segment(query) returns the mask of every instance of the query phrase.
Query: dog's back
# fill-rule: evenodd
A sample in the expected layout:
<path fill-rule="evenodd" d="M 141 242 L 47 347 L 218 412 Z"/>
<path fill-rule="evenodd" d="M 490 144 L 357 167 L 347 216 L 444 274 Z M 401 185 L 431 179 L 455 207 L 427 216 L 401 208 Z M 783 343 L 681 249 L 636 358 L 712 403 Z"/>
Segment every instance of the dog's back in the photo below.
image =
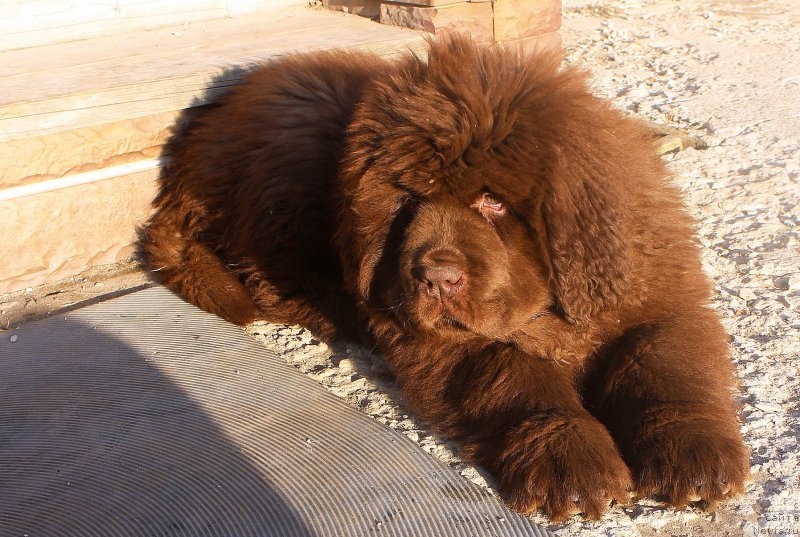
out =
<path fill-rule="evenodd" d="M 338 257 L 330 246 L 337 206 L 334 180 L 343 147 L 344 133 L 366 80 L 386 70 L 388 64 L 374 56 L 355 53 L 319 53 L 278 59 L 252 72 L 244 82 L 170 141 L 165 153 L 167 162 L 161 174 L 154 215 L 140 231 L 140 254 L 147 267 L 153 270 L 163 284 L 201 308 L 240 325 L 259 317 L 259 310 L 269 312 L 269 320 L 299 322 L 325 333 L 332 333 L 342 307 L 352 320 L 356 317 L 342 301 L 341 276 Z"/>

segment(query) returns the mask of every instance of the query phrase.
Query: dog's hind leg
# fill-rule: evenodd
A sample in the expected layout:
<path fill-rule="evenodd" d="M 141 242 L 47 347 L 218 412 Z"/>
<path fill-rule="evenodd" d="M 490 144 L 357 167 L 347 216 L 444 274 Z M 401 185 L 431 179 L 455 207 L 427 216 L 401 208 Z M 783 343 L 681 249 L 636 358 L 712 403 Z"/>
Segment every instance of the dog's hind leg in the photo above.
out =
<path fill-rule="evenodd" d="M 244 325 L 256 319 L 260 313 L 250 294 L 235 274 L 226 267 L 222 259 L 208 246 L 183 233 L 182 227 L 171 214 L 159 210 L 145 226 L 139 230 L 139 255 L 158 281 L 188 301 L 204 310 L 219 316 L 237 325 Z"/>

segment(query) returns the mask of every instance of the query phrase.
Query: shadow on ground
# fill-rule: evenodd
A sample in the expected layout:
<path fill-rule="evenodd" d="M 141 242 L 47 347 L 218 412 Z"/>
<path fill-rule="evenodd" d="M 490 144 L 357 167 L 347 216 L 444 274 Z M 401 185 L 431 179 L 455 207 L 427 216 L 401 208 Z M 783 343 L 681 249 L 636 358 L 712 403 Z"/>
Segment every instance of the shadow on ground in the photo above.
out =
<path fill-rule="evenodd" d="M 3 387 L 0 391 L 0 533 L 7 535 L 194 535 L 293 535 L 312 535 L 311 531 L 234 443 L 227 438 L 204 409 L 149 361 L 150 357 L 88 324 L 64 319 L 53 331 L 54 323 L 28 325 L 15 343 L 2 346 Z"/>

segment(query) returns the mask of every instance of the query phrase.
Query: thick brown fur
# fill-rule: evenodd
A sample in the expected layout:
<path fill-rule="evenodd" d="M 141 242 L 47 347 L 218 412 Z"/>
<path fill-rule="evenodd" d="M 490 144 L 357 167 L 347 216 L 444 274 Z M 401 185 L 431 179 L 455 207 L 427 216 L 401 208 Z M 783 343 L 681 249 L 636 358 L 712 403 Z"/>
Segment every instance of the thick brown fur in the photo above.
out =
<path fill-rule="evenodd" d="M 427 60 L 410 54 L 395 62 L 364 54 L 340 52 L 290 56 L 261 67 L 172 143 L 153 217 L 140 234 L 144 260 L 166 285 L 202 308 L 242 325 L 257 318 L 304 325 L 326 338 L 361 338 L 375 343 L 392 366 L 409 405 L 443 434 L 459 442 L 464 456 L 490 469 L 509 505 L 525 513 L 541 507 L 556 521 L 577 510 L 596 518 L 614 501 L 625 502 L 630 492 L 658 497 L 676 506 L 699 500 L 710 506 L 741 489 L 748 474 L 747 451 L 741 439 L 732 392 L 733 373 L 721 320 L 707 306 L 711 289 L 702 271 L 692 226 L 645 129 L 588 92 L 583 73 L 561 67 L 557 54 L 528 55 L 499 47 L 479 48 L 461 37 L 432 42 Z"/>

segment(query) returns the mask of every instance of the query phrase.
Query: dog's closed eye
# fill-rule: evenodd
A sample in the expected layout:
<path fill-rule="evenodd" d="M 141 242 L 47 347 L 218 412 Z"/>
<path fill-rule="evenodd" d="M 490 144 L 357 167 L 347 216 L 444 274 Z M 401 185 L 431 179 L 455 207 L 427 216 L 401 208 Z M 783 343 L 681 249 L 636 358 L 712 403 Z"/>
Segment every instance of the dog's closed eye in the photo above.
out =
<path fill-rule="evenodd" d="M 504 215 L 506 211 L 505 205 L 495 196 L 489 193 L 483 193 L 478 200 L 478 201 L 471 206 L 477 208 L 481 215 L 491 223 L 493 219 L 495 219 Z"/>

